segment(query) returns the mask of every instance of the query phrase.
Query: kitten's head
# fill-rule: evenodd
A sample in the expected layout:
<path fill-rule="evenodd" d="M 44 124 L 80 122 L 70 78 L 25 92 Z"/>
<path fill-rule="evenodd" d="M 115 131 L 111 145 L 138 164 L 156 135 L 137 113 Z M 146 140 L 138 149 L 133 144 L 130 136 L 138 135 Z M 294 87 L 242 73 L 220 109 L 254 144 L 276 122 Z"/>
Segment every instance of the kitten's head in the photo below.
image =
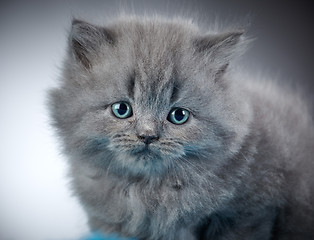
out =
<path fill-rule="evenodd" d="M 195 161 L 215 165 L 234 154 L 238 150 L 247 131 L 247 116 L 246 107 L 233 90 L 235 84 L 227 77 L 230 60 L 237 55 L 242 45 L 242 31 L 227 32 L 222 34 L 201 34 L 197 26 L 188 21 L 155 19 L 123 18 L 105 27 L 96 26 L 82 21 L 74 20 L 69 40 L 69 53 L 66 59 L 61 88 L 51 91 L 52 115 L 56 126 L 64 143 L 66 152 L 73 158 L 82 160 L 116 173 L 126 173 L 138 175 L 163 174 L 176 167 L 187 167 L 187 163 L 196 164 Z"/>

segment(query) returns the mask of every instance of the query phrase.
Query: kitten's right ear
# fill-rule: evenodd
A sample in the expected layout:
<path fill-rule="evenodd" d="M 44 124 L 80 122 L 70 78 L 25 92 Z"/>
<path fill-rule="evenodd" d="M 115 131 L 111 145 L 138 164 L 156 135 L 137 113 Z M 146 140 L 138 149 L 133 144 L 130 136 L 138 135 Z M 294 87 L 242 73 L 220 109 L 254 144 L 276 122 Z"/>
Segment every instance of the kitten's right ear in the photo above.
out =
<path fill-rule="evenodd" d="M 196 53 L 201 55 L 211 62 L 215 69 L 214 69 L 217 73 L 219 75 L 224 72 L 229 63 L 235 56 L 240 55 L 244 51 L 247 44 L 247 40 L 243 41 L 242 36 L 244 34 L 244 30 L 237 30 L 239 31 L 228 32 L 220 34 L 203 36 L 204 37 L 199 37 L 193 41 L 195 47 Z"/>
<path fill-rule="evenodd" d="M 92 65 L 92 59 L 97 56 L 97 52 L 100 48 L 102 44 L 107 44 L 114 45 L 114 35 L 112 31 L 103 27 L 96 26 L 80 20 L 74 19 L 72 21 L 72 28 L 70 38 L 70 43 L 71 49 L 75 57 L 75 59 L 79 61 L 86 69 L 90 69 Z"/>

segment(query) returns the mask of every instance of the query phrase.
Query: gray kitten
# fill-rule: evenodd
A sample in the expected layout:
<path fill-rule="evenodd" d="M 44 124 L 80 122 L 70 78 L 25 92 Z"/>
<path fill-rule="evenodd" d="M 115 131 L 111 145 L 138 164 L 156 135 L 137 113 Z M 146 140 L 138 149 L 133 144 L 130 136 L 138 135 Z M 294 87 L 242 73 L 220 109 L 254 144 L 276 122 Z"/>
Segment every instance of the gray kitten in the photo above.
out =
<path fill-rule="evenodd" d="M 121 17 L 111 24 L 101 27 L 74 19 L 60 87 L 50 92 L 50 106 L 53 123 L 59 135 L 69 160 L 73 189 L 87 212 L 91 229 L 144 240 L 199 239 L 314 239 L 313 183 L 314 125 L 306 107 L 298 96 L 264 81 L 257 81 L 232 73 L 230 63 L 242 52 L 247 42 L 242 31 L 229 31 L 222 33 L 204 33 L 191 21 L 175 19 L 128 17 Z"/>

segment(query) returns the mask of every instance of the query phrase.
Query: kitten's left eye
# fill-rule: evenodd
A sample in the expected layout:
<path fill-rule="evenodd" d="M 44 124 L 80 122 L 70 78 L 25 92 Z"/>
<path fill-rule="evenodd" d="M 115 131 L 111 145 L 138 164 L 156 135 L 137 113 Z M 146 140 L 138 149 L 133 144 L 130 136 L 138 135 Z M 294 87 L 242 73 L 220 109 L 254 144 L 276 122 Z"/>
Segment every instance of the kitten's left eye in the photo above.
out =
<path fill-rule="evenodd" d="M 118 118 L 124 119 L 132 116 L 132 109 L 129 103 L 125 102 L 119 102 L 112 104 L 112 111 L 114 115 Z"/>
<path fill-rule="evenodd" d="M 175 108 L 171 110 L 168 116 L 167 120 L 175 124 L 181 124 L 185 123 L 188 120 L 190 112 L 182 108 Z"/>

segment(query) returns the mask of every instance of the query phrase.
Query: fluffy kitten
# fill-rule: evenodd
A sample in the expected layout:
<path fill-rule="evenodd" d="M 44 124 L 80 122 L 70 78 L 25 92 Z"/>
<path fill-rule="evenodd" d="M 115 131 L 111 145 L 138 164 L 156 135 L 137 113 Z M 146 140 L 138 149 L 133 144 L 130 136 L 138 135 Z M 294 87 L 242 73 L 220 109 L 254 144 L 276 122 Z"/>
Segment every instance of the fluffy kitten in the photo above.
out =
<path fill-rule="evenodd" d="M 69 159 L 73 187 L 88 215 L 91 229 L 149 240 L 194 239 L 313 239 L 313 180 L 314 126 L 309 113 L 301 99 L 290 92 L 281 90 L 273 84 L 240 77 L 231 72 L 230 62 L 242 52 L 246 43 L 242 31 L 230 31 L 222 33 L 204 33 L 190 21 L 158 18 L 122 17 L 104 28 L 73 19 L 67 55 L 60 87 L 50 92 L 50 106 L 53 122 Z"/>

